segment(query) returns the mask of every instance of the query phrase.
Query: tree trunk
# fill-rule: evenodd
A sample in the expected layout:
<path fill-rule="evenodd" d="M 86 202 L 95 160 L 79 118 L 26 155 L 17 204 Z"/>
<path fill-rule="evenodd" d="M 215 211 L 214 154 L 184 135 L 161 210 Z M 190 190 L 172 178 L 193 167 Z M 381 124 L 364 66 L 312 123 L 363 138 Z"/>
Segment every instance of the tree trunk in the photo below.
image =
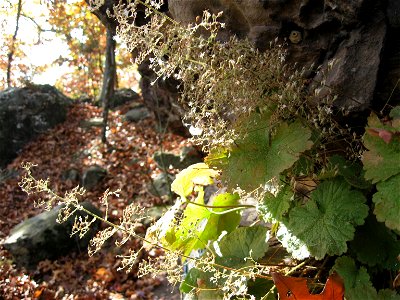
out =
<path fill-rule="evenodd" d="M 21 14 L 22 4 L 22 0 L 19 0 L 18 3 L 17 13 L 16 20 L 16 24 L 14 34 L 11 41 L 10 50 L 8 54 L 7 72 L 6 76 L 7 80 L 7 88 L 11 87 L 11 69 L 13 58 L 14 58 L 15 46 L 16 41 L 19 28 L 19 21 Z"/>
<path fill-rule="evenodd" d="M 109 105 L 109 101 L 111 97 L 113 97 L 115 89 L 116 72 L 116 68 L 115 53 L 116 43 L 113 37 L 115 35 L 115 31 L 111 28 L 107 27 L 106 53 L 105 65 L 104 69 L 102 90 L 100 96 L 100 100 L 102 104 L 103 112 L 102 142 L 105 143 L 108 141 L 106 136 L 108 120 Z"/>

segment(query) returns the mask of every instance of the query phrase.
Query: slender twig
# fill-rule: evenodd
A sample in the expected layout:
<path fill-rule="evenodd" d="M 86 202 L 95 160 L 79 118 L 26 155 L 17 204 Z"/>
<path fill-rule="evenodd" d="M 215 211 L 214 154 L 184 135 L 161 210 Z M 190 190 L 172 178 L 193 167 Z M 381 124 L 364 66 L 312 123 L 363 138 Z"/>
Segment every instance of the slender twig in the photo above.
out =
<path fill-rule="evenodd" d="M 399 83 L 400 83 L 400 79 L 398 79 L 393 89 L 392 89 L 391 93 L 382 109 L 380 112 L 382 115 L 383 113 L 383 112 L 386 107 L 390 101 Z"/>
<path fill-rule="evenodd" d="M 256 206 L 252 205 L 247 205 L 243 204 L 239 205 L 225 205 L 227 206 L 222 205 L 218 206 L 202 204 L 190 201 L 187 201 L 184 203 L 191 204 L 207 208 L 219 208 L 226 209 L 231 208 L 235 209 L 238 208 L 242 209 L 247 208 L 256 208 Z"/>
<path fill-rule="evenodd" d="M 115 224 L 96 214 L 85 208 L 81 205 L 77 203 L 69 201 L 69 202 L 63 197 L 58 195 L 47 187 L 44 191 L 45 192 L 52 196 L 52 198 L 56 199 L 64 203 L 71 205 L 78 210 L 82 211 L 93 217 L 118 230 L 122 231 L 131 235 L 131 236 L 151 245 L 154 247 L 161 249 L 167 252 L 171 252 L 172 250 L 165 247 L 161 245 L 155 243 L 121 226 Z M 237 272 L 245 276 L 250 277 L 254 276 L 258 278 L 271 279 L 271 277 L 259 274 L 255 274 L 251 272 L 247 272 L 244 268 L 238 269 L 233 268 L 222 265 L 215 263 L 211 263 L 214 267 L 224 269 L 230 271 Z M 193 257 L 180 253 L 179 255 L 184 258 L 200 262 L 200 258 Z M 36 179 L 28 172 L 28 176 L 33 180 L 36 181 Z"/>

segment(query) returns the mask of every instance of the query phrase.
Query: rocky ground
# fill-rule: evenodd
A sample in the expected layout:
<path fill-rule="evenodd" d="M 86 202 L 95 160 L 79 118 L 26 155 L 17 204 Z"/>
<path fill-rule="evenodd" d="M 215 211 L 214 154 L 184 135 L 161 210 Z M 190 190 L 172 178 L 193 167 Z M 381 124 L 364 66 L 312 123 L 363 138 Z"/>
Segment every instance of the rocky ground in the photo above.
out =
<path fill-rule="evenodd" d="M 93 165 L 103 168 L 107 174 L 86 193 L 85 197 L 105 212 L 100 203 L 101 194 L 107 189 L 113 190 L 120 189 L 120 197 L 109 199 L 109 221 L 118 221 L 124 207 L 133 202 L 148 208 L 162 206 L 168 204 L 168 196 L 158 197 L 149 192 L 149 186 L 154 178 L 162 172 L 152 157 L 156 151 L 173 151 L 187 145 L 187 141 L 178 136 L 157 130 L 156 122 L 151 116 L 136 122 L 128 122 L 123 115 L 132 108 L 132 104 L 125 104 L 115 109 L 110 115 L 109 145 L 102 144 L 100 140 L 100 128 L 96 122 L 101 115 L 101 110 L 89 104 L 77 103 L 72 106 L 65 122 L 40 136 L 26 146 L 15 160 L 0 174 L 0 239 L 4 240 L 15 225 L 41 212 L 41 209 L 34 208 L 33 202 L 18 186 L 20 166 L 24 162 L 31 162 L 38 165 L 34 171 L 35 176 L 42 178 L 50 178 L 52 189 L 61 194 L 82 182 L 82 174 Z M 133 239 L 121 248 L 117 248 L 112 244 L 106 245 L 101 252 L 89 258 L 85 248 L 53 261 L 44 260 L 31 270 L 14 266 L 11 254 L 0 245 L 0 299 L 174 299 L 178 299 L 177 291 L 172 295 L 163 278 L 138 278 L 135 269 L 131 272 L 117 271 L 121 260 L 115 256 L 127 253 L 129 249 L 139 247 L 140 242 Z M 170 173 L 177 172 L 171 168 Z"/>

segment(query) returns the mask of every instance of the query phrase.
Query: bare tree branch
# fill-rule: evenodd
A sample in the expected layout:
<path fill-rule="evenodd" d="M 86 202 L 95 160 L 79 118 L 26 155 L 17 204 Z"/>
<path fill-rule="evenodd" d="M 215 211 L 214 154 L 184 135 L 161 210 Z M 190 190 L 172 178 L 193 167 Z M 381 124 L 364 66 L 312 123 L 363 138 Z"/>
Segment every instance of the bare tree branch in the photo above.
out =
<path fill-rule="evenodd" d="M 16 20 L 16 24 L 14 34 L 11 41 L 10 50 L 8 54 L 7 73 L 7 87 L 11 87 L 11 68 L 12 62 L 14 58 L 15 49 L 15 45 L 19 28 L 19 22 L 21 14 L 22 6 L 22 0 L 19 0 L 18 3 L 17 13 Z"/>

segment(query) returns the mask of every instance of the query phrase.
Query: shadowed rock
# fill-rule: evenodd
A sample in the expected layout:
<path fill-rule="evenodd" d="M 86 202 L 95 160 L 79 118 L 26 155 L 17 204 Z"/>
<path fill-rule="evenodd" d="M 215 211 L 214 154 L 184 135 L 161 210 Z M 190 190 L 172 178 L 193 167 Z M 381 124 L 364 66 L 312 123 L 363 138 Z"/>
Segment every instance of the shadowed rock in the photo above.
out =
<path fill-rule="evenodd" d="M 56 222 L 59 211 L 64 206 L 60 205 L 50 210 L 42 213 L 34 217 L 28 219 L 19 224 L 12 229 L 10 234 L 2 244 L 13 256 L 14 261 L 17 265 L 29 268 L 33 268 L 39 262 L 46 259 L 53 260 L 72 251 L 86 251 L 89 241 L 97 231 L 99 220 L 93 223 L 88 233 L 81 239 L 77 236 L 70 237 L 70 235 L 76 215 L 84 217 L 88 214 L 78 211 L 72 216 L 70 216 L 66 222 L 60 224 Z M 101 212 L 89 202 L 83 202 L 82 206 L 97 215 L 101 216 Z M 92 220 L 91 215 L 88 220 Z"/>
<path fill-rule="evenodd" d="M 149 117 L 150 115 L 150 114 L 147 108 L 143 106 L 138 106 L 128 111 L 125 115 L 125 120 L 131 122 L 139 122 L 139 121 Z"/>
<path fill-rule="evenodd" d="M 27 142 L 31 141 L 37 135 L 62 122 L 66 119 L 68 105 L 71 103 L 71 100 L 60 92 L 55 87 L 48 85 L 31 85 L 23 88 L 11 88 L 0 92 L 0 168 L 5 166 L 12 161 Z"/>
<path fill-rule="evenodd" d="M 94 165 L 85 170 L 82 176 L 82 185 L 85 189 L 89 190 L 93 188 L 106 176 L 107 172 L 106 170 L 101 167 L 97 165 Z"/>

